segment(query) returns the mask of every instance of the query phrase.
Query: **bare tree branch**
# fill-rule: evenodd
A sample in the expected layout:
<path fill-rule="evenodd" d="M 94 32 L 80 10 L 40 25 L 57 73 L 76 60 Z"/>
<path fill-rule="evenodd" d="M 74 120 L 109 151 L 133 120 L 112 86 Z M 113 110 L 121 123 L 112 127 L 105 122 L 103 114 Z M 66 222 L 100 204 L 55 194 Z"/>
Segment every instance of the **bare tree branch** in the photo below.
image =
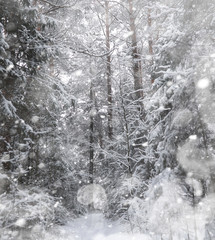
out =
<path fill-rule="evenodd" d="M 115 49 L 116 48 L 111 49 L 111 50 L 100 55 L 97 55 L 92 53 L 87 50 L 79 50 L 72 47 L 70 47 L 70 49 L 76 52 L 84 54 L 89 56 L 96 57 L 104 57 L 110 55 Z"/>
<path fill-rule="evenodd" d="M 62 8 L 69 8 L 73 7 L 77 4 L 78 0 L 77 0 L 71 5 L 61 5 L 55 4 L 49 1 L 45 0 L 40 0 L 43 2 L 49 5 L 50 5 L 51 8 L 46 12 L 45 12 L 46 14 L 51 12 L 54 11 L 55 11 Z"/>

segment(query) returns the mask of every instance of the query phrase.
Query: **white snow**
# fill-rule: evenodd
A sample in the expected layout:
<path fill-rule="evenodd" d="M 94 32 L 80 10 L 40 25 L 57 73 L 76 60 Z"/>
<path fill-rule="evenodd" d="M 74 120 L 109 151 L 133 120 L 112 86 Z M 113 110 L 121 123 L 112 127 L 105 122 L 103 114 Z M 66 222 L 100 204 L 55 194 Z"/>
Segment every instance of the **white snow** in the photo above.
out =
<path fill-rule="evenodd" d="M 134 32 L 132 31 L 129 32 L 124 34 L 123 36 L 124 38 L 128 38 L 134 34 Z"/>
<path fill-rule="evenodd" d="M 102 240 L 151 240 L 150 236 L 147 236 L 143 234 L 136 234 L 128 233 L 131 232 L 130 226 L 122 225 L 118 222 L 112 222 L 112 223 L 105 219 L 102 213 L 94 213 L 87 215 L 70 222 L 64 226 L 60 226 L 45 234 L 45 240 Z"/>
<path fill-rule="evenodd" d="M 31 119 L 32 124 L 33 123 L 37 123 L 39 121 L 39 117 L 37 116 L 33 116 Z"/>
<path fill-rule="evenodd" d="M 193 187 L 194 191 L 194 195 L 198 197 L 202 197 L 201 196 L 203 193 L 203 191 L 201 183 L 197 180 L 193 178 L 189 177 L 186 178 L 186 183 L 191 186 Z"/>
<path fill-rule="evenodd" d="M 42 169 L 46 167 L 47 166 L 43 163 L 41 163 L 37 166 L 41 169 Z"/>
<path fill-rule="evenodd" d="M 6 71 L 9 72 L 14 68 L 14 66 L 11 62 L 11 64 L 7 66 Z"/>
<path fill-rule="evenodd" d="M 8 154 L 4 154 L 0 160 L 3 162 L 11 161 L 10 160 L 10 155 Z"/>
<path fill-rule="evenodd" d="M 82 70 L 75 70 L 77 71 L 73 72 L 73 75 L 78 77 L 82 75 L 83 74 Z"/>
<path fill-rule="evenodd" d="M 24 227 L 26 224 L 26 220 L 22 218 L 21 218 L 19 219 L 15 222 L 16 227 L 17 226 L 20 227 Z"/>
<path fill-rule="evenodd" d="M 199 80 L 197 84 L 197 87 L 201 89 L 204 89 L 208 87 L 210 83 L 209 79 L 208 78 L 204 78 L 200 80 Z"/>
<path fill-rule="evenodd" d="M 89 113 L 90 117 L 95 117 L 97 114 L 97 110 L 94 108 L 92 108 Z"/>
<path fill-rule="evenodd" d="M 196 140 L 197 139 L 197 135 L 190 135 L 189 138 L 191 140 Z"/>
<path fill-rule="evenodd" d="M 56 202 L 54 206 L 54 208 L 57 208 L 59 206 L 59 202 Z"/>
<path fill-rule="evenodd" d="M 189 126 L 189 124 L 192 119 L 192 112 L 188 109 L 181 109 L 183 110 L 179 110 L 174 114 L 174 118 L 172 122 L 172 127 L 175 128 L 185 128 L 188 124 Z"/>
<path fill-rule="evenodd" d="M 203 149 L 199 148 L 199 141 L 201 141 L 197 138 L 196 140 L 192 139 L 188 139 L 182 146 L 178 148 L 177 158 L 182 167 L 193 174 L 195 176 L 202 177 L 208 177 L 215 167 L 214 161 L 214 157 L 210 155 Z"/>
<path fill-rule="evenodd" d="M 142 145 L 143 147 L 147 147 L 148 146 L 148 142 L 144 142 Z"/>

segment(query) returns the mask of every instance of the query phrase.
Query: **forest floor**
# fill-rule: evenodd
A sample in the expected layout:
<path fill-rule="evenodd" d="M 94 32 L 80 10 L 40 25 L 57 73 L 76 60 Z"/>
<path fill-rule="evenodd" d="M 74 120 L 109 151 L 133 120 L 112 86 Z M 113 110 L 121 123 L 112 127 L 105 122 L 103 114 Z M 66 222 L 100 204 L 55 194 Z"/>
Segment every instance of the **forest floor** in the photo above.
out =
<path fill-rule="evenodd" d="M 148 236 L 140 234 L 132 234 L 130 227 L 126 226 L 127 225 L 122 225 L 118 222 L 111 222 L 104 218 L 103 213 L 93 213 L 88 215 L 87 215 L 67 223 L 66 225 L 53 228 L 50 232 L 46 233 L 45 240 L 150 240 L 152 239 Z"/>

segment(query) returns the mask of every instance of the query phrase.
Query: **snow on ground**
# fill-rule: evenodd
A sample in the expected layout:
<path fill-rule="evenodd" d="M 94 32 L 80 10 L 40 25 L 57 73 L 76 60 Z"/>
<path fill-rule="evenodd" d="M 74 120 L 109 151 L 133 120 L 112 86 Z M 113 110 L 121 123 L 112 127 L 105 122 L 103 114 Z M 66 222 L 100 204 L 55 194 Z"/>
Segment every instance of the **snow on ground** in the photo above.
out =
<path fill-rule="evenodd" d="M 45 235 L 45 240 L 151 240 L 151 237 L 141 234 L 132 234 L 127 232 L 131 232 L 130 231 L 129 227 L 127 228 L 121 225 L 117 222 L 112 222 L 112 223 L 105 219 L 102 213 L 93 213 L 80 218 L 74 220 L 68 223 L 64 226 L 59 226 L 56 228 L 54 228 Z"/>

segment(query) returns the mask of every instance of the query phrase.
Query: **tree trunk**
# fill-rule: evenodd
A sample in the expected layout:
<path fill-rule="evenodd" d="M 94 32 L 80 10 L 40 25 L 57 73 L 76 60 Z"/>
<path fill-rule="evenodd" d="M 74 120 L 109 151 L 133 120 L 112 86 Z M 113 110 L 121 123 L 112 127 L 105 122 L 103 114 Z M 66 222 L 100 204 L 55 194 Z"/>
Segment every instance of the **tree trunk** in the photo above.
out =
<path fill-rule="evenodd" d="M 108 98 L 107 96 L 108 104 L 108 136 L 110 140 L 112 139 L 113 135 L 113 127 L 112 122 L 113 117 L 112 102 L 112 90 L 111 71 L 111 54 L 108 54 L 106 59 L 107 63 L 106 75 L 107 77 L 107 92 Z M 109 52 L 110 52 L 110 32 L 109 13 L 109 2 L 106 0 L 105 4 L 106 18 L 106 51 Z"/>
<path fill-rule="evenodd" d="M 90 145 L 89 152 L 90 157 L 89 170 L 89 183 L 93 183 L 94 164 L 94 119 L 92 111 L 93 111 L 94 103 L 94 101 L 93 84 L 91 79 L 90 92 L 90 102 L 91 106 L 90 119 L 90 137 L 89 141 Z"/>
<path fill-rule="evenodd" d="M 136 99 L 139 100 L 143 98 L 143 89 L 142 76 L 141 63 L 141 59 L 140 55 L 138 51 L 137 40 L 137 35 L 136 31 L 135 18 L 133 8 L 133 0 L 128 0 L 129 6 L 130 27 L 130 29 L 132 33 L 132 49 L 133 67 L 134 86 L 135 91 Z"/>
<path fill-rule="evenodd" d="M 151 35 L 151 32 L 149 35 L 148 42 L 149 54 L 151 57 L 149 65 L 152 66 L 153 64 L 153 43 Z M 148 26 L 149 30 L 151 30 L 152 23 L 151 14 L 151 9 L 148 9 L 148 14 L 147 18 Z M 151 75 L 151 83 L 154 83 L 154 79 Z"/>
<path fill-rule="evenodd" d="M 129 123 L 127 117 L 125 105 L 123 96 L 122 83 L 120 79 L 120 90 L 121 102 L 123 113 L 123 117 L 125 126 L 124 126 L 126 137 L 127 159 L 128 169 L 128 173 L 131 177 L 132 175 L 131 158 L 131 149 L 129 133 Z"/>

